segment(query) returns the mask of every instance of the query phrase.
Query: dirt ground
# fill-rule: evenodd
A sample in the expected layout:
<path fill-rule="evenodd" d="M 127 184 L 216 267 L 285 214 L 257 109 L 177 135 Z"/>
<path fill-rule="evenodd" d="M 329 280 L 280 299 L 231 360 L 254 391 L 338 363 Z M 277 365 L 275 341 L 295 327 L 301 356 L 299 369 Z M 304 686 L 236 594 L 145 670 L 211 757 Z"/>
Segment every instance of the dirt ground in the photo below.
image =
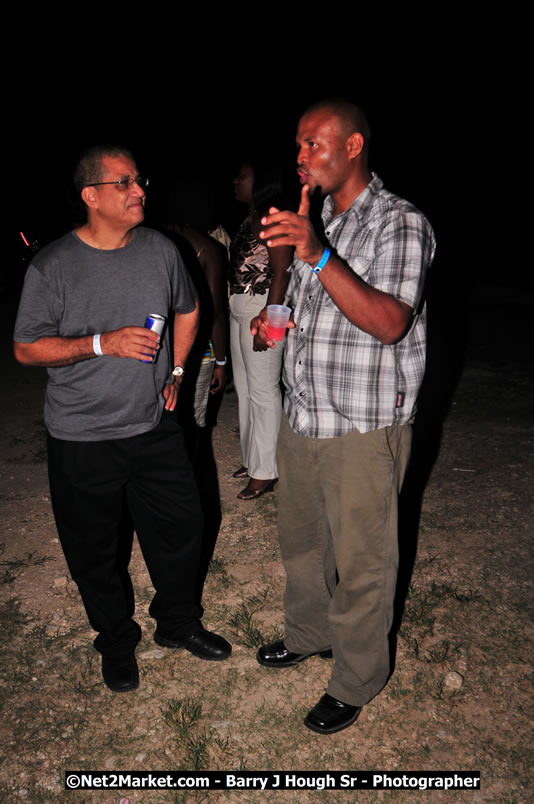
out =
<path fill-rule="evenodd" d="M 459 369 L 438 336 L 415 440 L 415 468 L 405 489 L 401 534 L 402 564 L 399 591 L 395 668 L 387 687 L 363 711 L 356 725 L 330 738 L 310 733 L 302 724 L 303 716 L 325 690 L 331 664 L 315 656 L 300 667 L 278 672 L 262 669 L 254 659 L 258 643 L 282 635 L 284 577 L 276 536 L 276 492 L 252 503 L 235 499 L 243 483 L 230 477 L 240 462 L 235 393 L 224 395 L 213 437 L 223 519 L 204 593 L 205 624 L 233 642 L 233 656 L 224 663 L 205 663 L 185 653 L 162 650 L 152 642 L 153 626 L 147 611 L 153 591 L 136 542 L 131 563 L 138 619 L 144 634 L 137 651 L 142 684 L 137 692 L 116 696 L 102 684 L 99 660 L 77 591 L 69 578 L 57 538 L 49 500 L 42 407 L 45 371 L 19 368 L 11 357 L 12 304 L 2 303 L 0 475 L 1 479 L 0 606 L 2 624 L 0 801 L 4 802 L 233 801 L 354 801 L 365 800 L 524 802 L 533 800 L 529 787 L 532 762 L 532 529 L 534 378 L 530 364 L 531 297 L 509 299 L 499 291 L 479 296 L 469 326 L 473 334 L 458 383 Z M 65 791 L 66 770 L 231 770 L 356 771 L 480 770 L 481 792 L 233 791 L 223 792 Z"/>

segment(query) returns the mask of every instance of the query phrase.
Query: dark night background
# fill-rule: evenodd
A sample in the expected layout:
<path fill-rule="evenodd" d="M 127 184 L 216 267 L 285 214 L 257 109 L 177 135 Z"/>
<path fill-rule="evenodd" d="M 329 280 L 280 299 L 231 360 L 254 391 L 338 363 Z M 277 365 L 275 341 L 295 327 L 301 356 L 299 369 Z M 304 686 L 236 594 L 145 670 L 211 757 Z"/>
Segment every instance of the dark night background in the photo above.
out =
<path fill-rule="evenodd" d="M 152 181 L 147 204 L 147 224 L 157 226 L 165 216 L 169 183 L 175 178 L 206 179 L 217 190 L 219 217 L 231 227 L 243 212 L 232 203 L 231 182 L 240 158 L 251 146 L 276 155 L 287 175 L 287 189 L 295 202 L 300 192 L 295 172 L 295 134 L 298 117 L 308 103 L 336 93 L 352 98 L 366 107 L 373 128 L 371 166 L 383 179 L 386 187 L 414 202 L 431 220 L 442 242 L 447 212 L 443 204 L 452 178 L 449 171 L 443 107 L 421 90 L 408 97 L 404 92 L 370 86 L 369 81 L 348 81 L 334 89 L 327 80 L 312 82 L 307 90 L 296 90 L 291 85 L 270 99 L 260 99 L 262 92 L 254 91 L 236 79 L 211 85 L 197 81 L 193 87 L 170 88 L 147 81 L 130 96 L 117 96 L 110 90 L 89 102 L 84 92 L 21 94 L 12 105 L 6 122 L 12 139 L 14 177 L 10 194 L 14 225 L 45 241 L 70 225 L 72 216 L 68 201 L 72 168 L 81 149 L 90 144 L 113 141 L 132 149 L 141 172 Z"/>
<path fill-rule="evenodd" d="M 532 285 L 528 267 L 506 266 L 508 252 L 495 241 L 492 174 L 492 158 L 498 170 L 504 143 L 511 143 L 507 115 L 513 71 L 503 63 L 503 51 L 495 47 L 497 34 L 506 37 L 507 23 L 494 13 L 461 18 L 449 9 L 437 9 L 431 14 L 405 7 L 368 18 L 362 9 L 349 7 L 310 9 L 277 7 L 223 7 L 170 9 L 144 6 L 116 19 L 96 9 L 77 18 L 59 11 L 20 10 L 20 23 L 8 27 L 9 44 L 16 56 L 5 60 L 3 106 L 8 162 L 3 168 L 10 250 L 18 250 L 18 232 L 22 229 L 43 243 L 64 231 L 73 222 L 67 199 L 73 165 L 81 148 L 91 144 L 114 141 L 131 149 L 150 183 L 146 223 L 158 227 L 165 217 L 169 184 L 175 178 L 207 178 L 219 195 L 218 217 L 231 228 L 236 226 L 243 212 L 232 202 L 231 181 L 241 154 L 252 144 L 275 153 L 286 170 L 289 192 L 297 199 L 294 137 L 298 117 L 308 103 L 333 95 L 347 96 L 366 107 L 373 131 L 370 166 L 383 178 L 386 187 L 413 202 L 428 216 L 437 234 L 438 250 L 432 282 L 443 272 L 442 300 L 450 290 L 455 311 L 470 293 L 475 280 Z"/>
<path fill-rule="evenodd" d="M 230 64 L 226 58 L 198 50 L 197 61 L 174 63 L 172 54 L 160 62 L 149 59 L 150 69 L 139 69 L 133 41 L 130 48 L 95 48 L 96 71 L 80 47 L 73 58 L 64 60 L 52 75 L 48 66 L 32 71 L 31 78 L 18 81 L 5 105 L 9 161 L 6 167 L 7 180 L 9 257 L 1 270 L 20 279 L 20 230 L 43 245 L 69 228 L 77 220 L 70 204 L 72 170 L 81 148 L 95 143 L 116 142 L 133 150 L 140 171 L 151 179 L 146 209 L 146 224 L 157 228 L 165 223 L 169 187 L 173 181 L 208 181 L 217 195 L 217 218 L 233 234 L 244 212 L 232 199 L 232 180 L 242 155 L 252 146 L 275 154 L 284 168 L 290 197 L 297 204 L 300 190 L 295 171 L 295 129 L 300 114 L 310 102 L 336 94 L 353 99 L 366 109 L 373 129 L 370 163 L 388 189 L 410 200 L 429 217 L 436 233 L 439 251 L 429 277 L 428 291 L 434 330 L 459 357 L 470 334 L 474 294 L 488 287 L 501 303 L 500 288 L 533 296 L 529 265 L 509 267 L 496 239 L 489 184 L 480 180 L 483 165 L 484 97 L 492 80 L 483 62 L 472 61 L 467 69 L 457 41 L 454 60 L 446 59 L 427 42 L 423 53 L 402 41 L 396 51 L 378 47 L 370 60 L 349 53 L 342 64 L 334 59 L 317 58 L 316 50 L 297 56 L 277 70 L 238 43 L 244 57 Z M 494 326 L 495 316 L 490 312 L 478 327 Z M 285 42 L 275 44 L 284 53 Z"/>

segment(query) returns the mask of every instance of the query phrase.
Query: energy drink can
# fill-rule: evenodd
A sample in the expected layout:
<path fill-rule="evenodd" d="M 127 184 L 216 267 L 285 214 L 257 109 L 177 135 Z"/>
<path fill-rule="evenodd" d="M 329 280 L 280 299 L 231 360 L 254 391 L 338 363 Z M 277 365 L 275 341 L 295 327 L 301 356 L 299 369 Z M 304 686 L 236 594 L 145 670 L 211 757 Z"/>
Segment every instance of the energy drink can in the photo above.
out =
<path fill-rule="evenodd" d="M 158 314 L 147 314 L 144 325 L 145 328 L 150 329 L 155 332 L 161 336 L 164 330 L 166 322 L 166 318 Z M 141 361 L 147 363 L 153 363 L 156 361 L 158 352 L 150 359 L 152 360 Z"/>

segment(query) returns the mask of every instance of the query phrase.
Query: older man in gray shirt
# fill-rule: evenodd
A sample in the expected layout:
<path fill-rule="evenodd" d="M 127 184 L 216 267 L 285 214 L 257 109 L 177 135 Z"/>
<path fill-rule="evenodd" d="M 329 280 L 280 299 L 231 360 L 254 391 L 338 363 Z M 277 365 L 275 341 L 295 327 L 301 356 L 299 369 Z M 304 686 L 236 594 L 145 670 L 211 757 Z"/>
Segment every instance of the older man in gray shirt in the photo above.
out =
<path fill-rule="evenodd" d="M 198 301 L 175 245 L 158 232 L 138 226 L 144 219 L 146 181 L 138 173 L 132 155 L 125 149 L 105 146 L 87 150 L 78 164 L 74 180 L 87 209 L 87 223 L 38 252 L 28 270 L 15 327 L 15 357 L 25 365 L 47 366 L 49 377 L 45 404 L 51 495 L 59 536 L 72 577 L 78 585 L 90 623 L 98 634 L 93 644 L 102 655 L 102 674 L 107 687 L 119 693 L 137 688 L 139 680 L 134 651 L 141 635 L 130 603 L 129 582 L 119 560 L 121 526 L 127 510 L 131 516 L 156 593 L 149 609 L 158 624 L 154 637 L 158 644 L 171 648 L 184 648 L 203 660 L 223 660 L 232 653 L 225 639 L 202 628 L 196 586 L 202 535 L 202 514 L 180 427 L 173 413 L 186 362 L 198 325 Z M 172 318 L 172 345 L 169 326 L 161 337 L 143 326 L 149 312 Z"/>

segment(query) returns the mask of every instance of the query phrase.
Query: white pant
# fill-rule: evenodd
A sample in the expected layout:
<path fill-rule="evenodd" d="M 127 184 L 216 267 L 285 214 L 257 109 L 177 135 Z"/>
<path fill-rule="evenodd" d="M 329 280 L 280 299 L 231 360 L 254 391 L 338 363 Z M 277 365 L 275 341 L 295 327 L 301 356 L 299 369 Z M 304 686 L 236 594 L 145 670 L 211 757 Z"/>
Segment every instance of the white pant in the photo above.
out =
<path fill-rule="evenodd" d="M 266 480 L 278 477 L 276 458 L 276 446 L 280 424 L 282 407 L 280 381 L 283 347 L 282 343 L 277 343 L 276 348 L 261 352 L 253 352 L 253 339 L 250 333 L 250 322 L 266 304 L 267 295 L 233 294 L 230 298 L 230 340 L 234 383 L 238 398 L 240 437 L 243 466 L 247 467 L 250 478 Z"/>

